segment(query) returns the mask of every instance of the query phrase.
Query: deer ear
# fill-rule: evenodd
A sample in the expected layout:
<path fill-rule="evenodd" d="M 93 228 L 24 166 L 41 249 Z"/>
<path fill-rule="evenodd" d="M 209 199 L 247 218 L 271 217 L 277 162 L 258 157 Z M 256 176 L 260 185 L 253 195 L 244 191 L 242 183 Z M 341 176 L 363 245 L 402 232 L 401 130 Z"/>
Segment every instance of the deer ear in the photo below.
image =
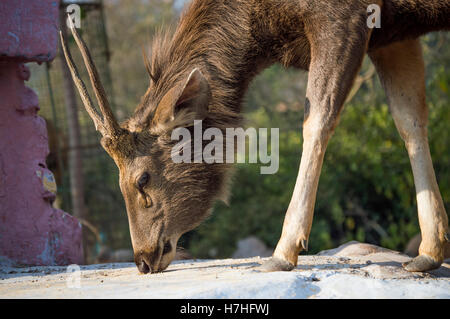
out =
<path fill-rule="evenodd" d="M 207 117 L 209 103 L 211 98 L 210 88 L 208 82 L 199 69 L 195 68 L 189 75 L 187 80 L 176 86 L 166 93 L 159 104 L 153 118 L 153 127 L 165 127 L 165 129 L 183 126 L 192 126 L 195 120 L 202 120 Z"/>

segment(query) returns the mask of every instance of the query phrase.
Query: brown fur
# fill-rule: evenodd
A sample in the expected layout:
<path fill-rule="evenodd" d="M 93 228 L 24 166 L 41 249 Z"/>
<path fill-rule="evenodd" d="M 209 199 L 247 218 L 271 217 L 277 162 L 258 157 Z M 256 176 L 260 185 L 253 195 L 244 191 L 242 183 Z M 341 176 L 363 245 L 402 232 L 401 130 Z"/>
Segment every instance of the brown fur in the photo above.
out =
<path fill-rule="evenodd" d="M 104 134 L 102 145 L 115 160 L 120 170 L 120 184 L 126 203 L 136 262 L 141 272 L 164 270 L 173 258 L 175 249 L 163 254 L 163 246 L 168 243 L 174 246 L 181 235 L 196 226 L 207 216 L 214 201 L 224 193 L 229 166 L 222 164 L 174 164 L 169 155 L 175 143 L 170 140 L 170 133 L 175 127 L 184 126 L 191 128 L 193 119 L 204 119 L 203 128 L 214 127 L 222 129 L 241 125 L 241 104 L 249 83 L 256 74 L 275 62 L 309 71 L 303 130 L 304 138 L 303 153 L 294 193 L 285 218 L 282 236 L 274 253 L 274 262 L 268 264 L 266 270 L 292 269 L 296 265 L 298 253 L 306 248 L 312 221 L 315 197 L 322 163 L 328 141 L 336 127 L 341 109 L 367 51 L 375 59 L 379 51 L 397 41 L 416 38 L 427 32 L 449 28 L 450 1 L 430 0 L 339 0 L 316 1 L 295 0 L 193 0 L 184 13 L 174 33 L 169 32 L 157 36 L 152 45 L 151 63 L 145 62 L 151 78 L 150 86 L 132 117 L 120 125 L 122 130 Z M 443 217 L 432 220 L 440 224 L 438 233 L 426 237 L 431 242 L 426 253 L 436 262 L 432 265 L 422 260 L 423 270 L 440 264 L 443 235 L 448 226 Z M 369 29 L 366 24 L 368 4 L 377 3 L 382 7 L 382 29 Z M 137 189 L 137 180 L 148 172 L 150 182 L 142 189 Z M 441 197 L 432 182 L 431 192 L 435 198 Z M 379 73 L 386 68 L 379 62 Z M 103 115 L 115 126 L 110 115 Z M 420 175 L 421 167 L 415 167 L 416 173 Z M 443 209 L 436 204 L 433 209 Z"/>

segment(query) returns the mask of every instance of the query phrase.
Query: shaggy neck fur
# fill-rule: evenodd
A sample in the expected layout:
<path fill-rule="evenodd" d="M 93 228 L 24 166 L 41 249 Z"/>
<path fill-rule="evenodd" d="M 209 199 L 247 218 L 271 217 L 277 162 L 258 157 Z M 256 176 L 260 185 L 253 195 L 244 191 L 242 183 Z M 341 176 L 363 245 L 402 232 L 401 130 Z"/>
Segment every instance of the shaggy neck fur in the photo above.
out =
<path fill-rule="evenodd" d="M 188 74 L 196 67 L 200 69 L 209 82 L 212 95 L 207 122 L 204 127 L 212 126 L 220 128 L 235 127 L 240 124 L 240 114 L 243 97 L 250 81 L 261 69 L 258 47 L 252 36 L 249 21 L 248 5 L 242 5 L 241 1 L 228 1 L 204 0 L 202 1 L 193 1 L 181 17 L 180 23 L 172 37 L 167 34 L 157 36 L 153 43 L 152 50 L 151 72 L 154 79 L 135 112 L 132 122 L 142 126 L 149 123 L 159 102 L 166 92 L 180 81 L 185 80 Z"/>

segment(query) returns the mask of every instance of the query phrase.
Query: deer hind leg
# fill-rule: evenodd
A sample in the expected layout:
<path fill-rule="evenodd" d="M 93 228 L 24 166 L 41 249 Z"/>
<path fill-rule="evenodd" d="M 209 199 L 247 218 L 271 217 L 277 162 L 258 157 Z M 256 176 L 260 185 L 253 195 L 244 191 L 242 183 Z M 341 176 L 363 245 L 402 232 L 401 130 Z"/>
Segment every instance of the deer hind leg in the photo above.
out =
<path fill-rule="evenodd" d="M 409 271 L 425 271 L 438 268 L 443 260 L 443 249 L 447 236 L 448 220 L 436 180 L 428 143 L 427 131 L 428 111 L 425 98 L 424 64 L 419 40 L 408 40 L 396 43 L 371 53 L 370 56 L 375 65 L 388 99 L 391 112 L 398 130 L 405 143 L 412 167 L 416 191 L 419 221 L 422 236 L 422 240 L 419 250 L 419 256 L 404 265 L 405 269 Z"/>
<path fill-rule="evenodd" d="M 322 32 L 314 35 L 311 40 L 311 58 L 306 95 L 305 116 L 303 126 L 303 146 L 301 162 L 293 194 L 284 221 L 282 234 L 272 257 L 261 266 L 260 271 L 288 271 L 294 268 L 297 264 L 298 255 L 301 250 L 307 250 L 309 236 L 312 224 L 314 208 L 319 177 L 327 144 L 337 124 L 339 115 L 346 97 L 360 68 L 366 50 L 369 33 L 365 24 L 366 16 L 364 7 L 360 19 L 355 18 L 350 21 L 337 21 L 346 25 L 345 26 L 329 24 L 328 32 Z M 320 30 L 318 26 L 313 25 L 312 29 Z M 349 35 L 341 30 L 350 30 Z M 322 19 L 320 23 L 322 28 L 324 23 Z"/>

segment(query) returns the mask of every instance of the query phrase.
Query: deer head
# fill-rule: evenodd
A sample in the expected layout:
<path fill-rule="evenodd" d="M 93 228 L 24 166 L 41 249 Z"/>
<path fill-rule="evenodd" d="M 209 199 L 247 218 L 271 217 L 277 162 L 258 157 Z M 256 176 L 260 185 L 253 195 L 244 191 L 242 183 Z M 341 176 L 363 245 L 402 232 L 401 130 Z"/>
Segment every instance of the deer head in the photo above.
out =
<path fill-rule="evenodd" d="M 99 105 L 100 113 L 94 107 L 91 99 L 73 61 L 62 34 L 60 33 L 62 45 L 68 66 L 86 109 L 93 121 L 97 130 L 102 134 L 101 145 L 114 160 L 119 170 L 119 183 L 126 205 L 135 262 L 140 272 L 145 273 L 163 271 L 175 257 L 177 243 L 181 235 L 194 228 L 207 216 L 215 199 L 221 195 L 225 174 L 222 166 L 204 164 L 174 163 L 171 158 L 172 147 L 176 142 L 170 139 L 171 132 L 175 127 L 192 125 L 194 119 L 203 119 L 208 116 L 208 107 L 211 96 L 209 84 L 199 69 L 194 68 L 182 78 L 160 98 L 152 118 L 141 125 L 131 124 L 127 121 L 119 125 L 111 110 L 97 71 L 86 45 L 75 29 L 71 27 L 71 31 L 80 50 Z"/>

